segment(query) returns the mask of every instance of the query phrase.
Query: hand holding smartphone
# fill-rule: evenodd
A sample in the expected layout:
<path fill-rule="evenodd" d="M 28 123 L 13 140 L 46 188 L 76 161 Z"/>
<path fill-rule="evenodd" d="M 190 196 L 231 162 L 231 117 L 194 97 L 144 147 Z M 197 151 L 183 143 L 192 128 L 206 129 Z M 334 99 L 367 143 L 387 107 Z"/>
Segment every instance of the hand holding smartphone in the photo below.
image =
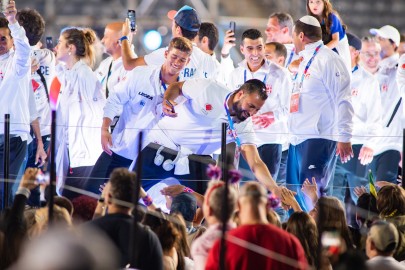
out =
<path fill-rule="evenodd" d="M 54 47 L 53 45 L 53 41 L 52 37 L 48 36 L 47 38 L 46 36 L 46 48 L 52 51 Z"/>
<path fill-rule="evenodd" d="M 229 25 L 229 30 L 233 32 L 234 34 L 235 32 L 236 26 L 236 22 L 235 21 L 231 21 Z"/>
<path fill-rule="evenodd" d="M 232 33 L 232 37 L 236 36 L 235 35 L 236 22 L 235 21 L 231 21 L 229 25 L 229 31 L 233 32 Z M 236 42 L 234 41 L 229 41 L 229 42 L 234 44 Z"/>
<path fill-rule="evenodd" d="M 1 9 L 3 13 L 5 13 L 7 9 L 8 3 L 9 5 L 9 0 L 1 0 Z"/>
<path fill-rule="evenodd" d="M 171 112 L 174 113 L 175 113 L 174 106 L 169 100 L 166 100 L 166 104 L 171 108 Z"/>
<path fill-rule="evenodd" d="M 127 16 L 130 22 L 130 26 L 131 32 L 135 32 L 136 28 L 136 14 L 135 10 L 128 10 Z"/>

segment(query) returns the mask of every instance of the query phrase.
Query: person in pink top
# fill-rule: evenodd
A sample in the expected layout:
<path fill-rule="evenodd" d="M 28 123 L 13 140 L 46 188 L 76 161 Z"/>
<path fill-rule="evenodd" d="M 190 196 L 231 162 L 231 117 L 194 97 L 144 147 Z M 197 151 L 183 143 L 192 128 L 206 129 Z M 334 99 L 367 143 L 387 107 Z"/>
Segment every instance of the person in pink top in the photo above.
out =
<path fill-rule="evenodd" d="M 304 251 L 298 239 L 291 234 L 269 223 L 266 217 L 268 198 L 267 193 L 263 186 L 256 182 L 248 182 L 241 188 L 238 201 L 239 215 L 241 226 L 228 232 L 227 236 L 225 260 L 226 269 L 242 270 L 243 269 L 276 269 L 280 270 L 289 269 L 307 269 L 308 265 Z M 216 241 L 208 256 L 205 270 L 215 270 L 219 269 L 220 241 Z"/>
<path fill-rule="evenodd" d="M 206 232 L 194 241 L 191 246 L 191 253 L 194 263 L 195 270 L 201 270 L 205 269 L 206 261 L 210 250 L 214 244 L 221 236 L 222 226 L 221 217 L 222 203 L 225 190 L 224 182 L 220 181 L 211 181 L 204 196 L 203 211 L 204 217 L 209 226 Z M 228 197 L 228 213 L 227 217 L 228 221 L 227 226 L 229 230 L 234 227 L 229 221 L 234 211 L 236 204 L 236 192 L 234 188 L 230 186 Z"/>

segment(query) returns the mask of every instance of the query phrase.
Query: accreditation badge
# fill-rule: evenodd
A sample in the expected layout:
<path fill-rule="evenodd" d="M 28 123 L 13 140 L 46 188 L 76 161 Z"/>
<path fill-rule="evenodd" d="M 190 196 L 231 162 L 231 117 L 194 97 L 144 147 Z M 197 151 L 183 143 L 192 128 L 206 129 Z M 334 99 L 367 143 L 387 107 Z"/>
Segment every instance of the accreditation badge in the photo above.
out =
<path fill-rule="evenodd" d="M 290 113 L 295 113 L 299 111 L 299 106 L 300 92 L 296 92 L 291 95 L 290 104 Z"/>

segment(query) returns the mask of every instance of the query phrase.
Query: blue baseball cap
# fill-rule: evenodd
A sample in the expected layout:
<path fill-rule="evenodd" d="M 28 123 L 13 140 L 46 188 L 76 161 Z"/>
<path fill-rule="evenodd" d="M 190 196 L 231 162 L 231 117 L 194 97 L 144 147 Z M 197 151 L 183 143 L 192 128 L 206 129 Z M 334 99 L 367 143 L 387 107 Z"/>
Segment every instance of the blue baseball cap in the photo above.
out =
<path fill-rule="evenodd" d="M 167 15 L 169 19 L 173 20 L 181 27 L 189 31 L 196 32 L 198 32 L 200 28 L 201 22 L 201 21 L 195 9 L 187 5 L 185 5 L 177 11 L 173 10 L 169 11 Z"/>
<path fill-rule="evenodd" d="M 349 45 L 350 46 L 354 47 L 356 50 L 360 51 L 362 47 L 362 42 L 360 38 L 354 34 L 348 32 L 346 33 Z"/>

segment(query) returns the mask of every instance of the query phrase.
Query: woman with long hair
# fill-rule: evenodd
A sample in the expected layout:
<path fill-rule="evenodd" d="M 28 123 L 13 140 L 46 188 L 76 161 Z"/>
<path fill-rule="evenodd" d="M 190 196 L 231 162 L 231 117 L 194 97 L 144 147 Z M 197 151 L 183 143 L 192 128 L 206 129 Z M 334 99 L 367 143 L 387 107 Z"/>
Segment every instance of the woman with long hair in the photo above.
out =
<path fill-rule="evenodd" d="M 318 270 L 318 234 L 317 227 L 313 219 L 305 212 L 294 212 L 289 218 L 286 225 L 286 231 L 292 234 L 297 237 L 301 244 L 304 249 L 308 264 Z"/>

